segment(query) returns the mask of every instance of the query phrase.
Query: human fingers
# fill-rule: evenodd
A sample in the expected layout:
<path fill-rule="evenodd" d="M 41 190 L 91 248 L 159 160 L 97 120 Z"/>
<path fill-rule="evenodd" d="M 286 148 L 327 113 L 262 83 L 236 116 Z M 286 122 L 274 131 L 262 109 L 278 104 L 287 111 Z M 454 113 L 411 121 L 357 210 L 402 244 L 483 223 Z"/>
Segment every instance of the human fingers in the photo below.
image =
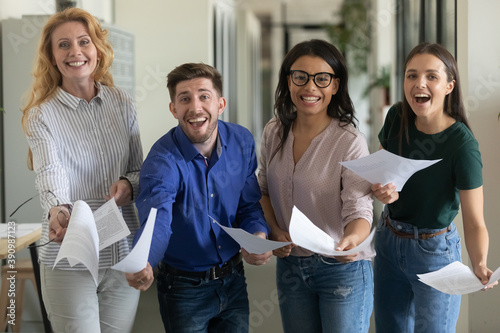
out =
<path fill-rule="evenodd" d="M 154 280 L 154 276 L 152 268 L 149 263 L 148 263 L 145 269 L 139 272 L 135 273 L 126 273 L 126 278 L 128 282 L 129 286 L 133 287 L 138 290 L 145 291 L 151 286 Z"/>

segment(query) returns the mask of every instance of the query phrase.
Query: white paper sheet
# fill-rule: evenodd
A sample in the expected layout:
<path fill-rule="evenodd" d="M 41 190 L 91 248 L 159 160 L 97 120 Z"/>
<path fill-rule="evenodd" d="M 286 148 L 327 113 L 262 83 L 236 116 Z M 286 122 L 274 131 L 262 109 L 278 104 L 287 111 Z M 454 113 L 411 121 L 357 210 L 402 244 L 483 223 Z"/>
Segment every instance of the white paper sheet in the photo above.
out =
<path fill-rule="evenodd" d="M 75 202 L 66 233 L 53 267 L 54 268 L 61 259 L 66 258 L 72 267 L 79 263 L 85 265 L 95 280 L 96 286 L 98 283 L 98 277 L 99 245 L 98 234 L 92 211 L 88 205 L 83 200 Z"/>
<path fill-rule="evenodd" d="M 458 261 L 456 261 L 438 270 L 433 272 L 422 274 L 417 274 L 420 281 L 444 293 L 451 294 L 465 294 L 479 291 L 485 287 L 475 275 L 469 267 Z M 500 279 L 500 268 L 498 268 L 492 275 L 487 285 L 489 285 Z"/>
<path fill-rule="evenodd" d="M 227 233 L 244 249 L 251 254 L 262 254 L 276 249 L 291 244 L 291 242 L 281 242 L 264 239 L 249 233 L 241 228 L 231 228 L 223 226 L 213 218 L 209 216 L 212 221 L 218 225 Z"/>
<path fill-rule="evenodd" d="M 104 248 L 129 235 L 130 231 L 124 221 L 114 199 L 109 200 L 93 213 L 91 209 L 87 203 L 80 200 L 75 202 L 65 235 L 53 267 L 54 269 L 58 262 L 64 258 L 67 259 L 71 267 L 81 263 L 87 268 L 92 275 L 97 286 L 98 280 L 99 251 Z"/>
<path fill-rule="evenodd" d="M 392 182 L 396 187 L 396 191 L 401 191 L 405 183 L 414 173 L 430 166 L 442 160 L 418 160 L 408 159 L 389 152 L 383 149 L 382 149 L 372 154 L 355 160 L 340 162 L 339 163 L 357 174 L 361 177 L 373 184 L 380 183 L 384 185 Z"/>
<path fill-rule="evenodd" d="M 99 251 L 122 239 L 130 234 L 130 231 L 116 203 L 114 198 L 111 198 L 93 213 L 95 222 L 97 229 L 99 238 Z"/>
<path fill-rule="evenodd" d="M 147 265 L 149 254 L 151 242 L 155 224 L 156 219 L 157 209 L 152 207 L 151 210 L 142 233 L 139 239 L 131 251 L 123 260 L 112 266 L 112 270 L 113 269 L 121 271 L 128 273 L 136 273 L 144 269 Z"/>
<path fill-rule="evenodd" d="M 294 205 L 292 212 L 291 220 L 289 228 L 289 232 L 293 243 L 315 253 L 331 256 L 344 256 L 358 253 L 370 247 L 375 233 L 375 227 L 368 237 L 360 244 L 356 247 L 352 249 L 344 251 L 339 251 L 335 250 L 338 243 L 326 233 L 315 225 Z"/>

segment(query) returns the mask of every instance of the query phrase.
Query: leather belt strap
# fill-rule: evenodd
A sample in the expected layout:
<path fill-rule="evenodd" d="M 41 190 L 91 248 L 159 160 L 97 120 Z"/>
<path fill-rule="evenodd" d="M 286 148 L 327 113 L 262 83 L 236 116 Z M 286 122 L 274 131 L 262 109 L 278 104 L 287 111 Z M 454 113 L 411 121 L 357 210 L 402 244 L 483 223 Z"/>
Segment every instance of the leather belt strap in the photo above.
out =
<path fill-rule="evenodd" d="M 393 233 L 397 236 L 401 238 L 407 238 L 409 239 L 414 238 L 414 234 L 404 233 L 399 231 L 394 228 L 391 224 L 387 217 L 385 217 L 386 224 Z M 451 230 L 451 225 L 446 228 L 438 232 L 434 233 L 420 233 L 418 234 L 418 238 L 424 240 L 436 237 L 437 236 L 445 233 Z"/>
<path fill-rule="evenodd" d="M 242 261 L 242 256 L 240 252 L 239 252 L 220 267 L 219 266 L 215 266 L 205 271 L 196 272 L 194 271 L 186 271 L 178 269 L 166 264 L 164 269 L 168 272 L 178 275 L 182 276 L 200 278 L 207 278 L 211 280 L 215 280 L 223 277 L 232 274 L 232 268 L 237 265 Z"/>

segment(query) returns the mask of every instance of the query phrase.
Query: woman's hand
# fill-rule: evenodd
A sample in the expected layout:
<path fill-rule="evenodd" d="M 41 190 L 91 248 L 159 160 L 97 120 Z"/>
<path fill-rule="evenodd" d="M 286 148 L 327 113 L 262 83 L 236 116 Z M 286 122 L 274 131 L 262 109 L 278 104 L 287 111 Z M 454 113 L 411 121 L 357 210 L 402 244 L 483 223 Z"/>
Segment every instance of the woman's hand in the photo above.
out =
<path fill-rule="evenodd" d="M 488 286 L 487 284 L 493 272 L 491 270 L 484 266 L 474 267 L 474 273 L 485 287 L 481 290 L 486 290 L 491 289 L 495 286 L 498 285 L 498 281 L 496 281 Z"/>
<path fill-rule="evenodd" d="M 288 232 L 286 232 L 278 228 L 274 228 L 276 229 L 271 231 L 270 238 L 271 240 L 283 242 L 291 242 L 291 238 Z M 293 247 L 296 245 L 292 243 L 283 247 L 273 250 L 273 254 L 278 257 L 283 258 L 289 256 Z"/>
<path fill-rule="evenodd" d="M 130 203 L 132 198 L 132 187 L 129 181 L 125 179 L 121 179 L 111 184 L 109 191 L 109 195 L 105 196 L 106 200 L 110 200 L 113 196 L 115 200 L 117 205 L 118 206 L 122 206 L 126 205 Z"/>
<path fill-rule="evenodd" d="M 346 251 L 354 248 L 360 244 L 358 235 L 354 234 L 351 234 L 353 235 L 344 236 L 340 241 L 335 249 L 337 251 Z M 335 256 L 334 258 L 338 261 L 344 263 L 354 262 L 358 254 L 356 254 L 358 253 L 344 256 Z"/>
<path fill-rule="evenodd" d="M 370 233 L 371 225 L 368 221 L 362 218 L 360 218 L 352 221 L 347 224 L 344 230 L 344 234 L 338 244 L 336 248 L 337 251 L 344 251 L 352 249 L 356 247 L 364 241 L 368 237 Z M 341 256 L 335 256 L 334 258 L 340 262 L 347 263 L 351 262 L 355 260 L 358 254 L 356 253 L 351 255 Z"/>
<path fill-rule="evenodd" d="M 129 285 L 130 286 L 138 290 L 145 291 L 151 286 L 154 280 L 153 270 L 151 266 L 148 261 L 146 268 L 136 273 L 126 273 L 126 277 Z"/>
<path fill-rule="evenodd" d="M 390 183 L 384 186 L 381 186 L 383 185 L 379 183 L 371 185 L 371 189 L 372 193 L 381 203 L 385 204 L 389 204 L 394 202 L 399 199 L 399 192 L 396 191 L 396 187 L 394 184 Z"/>
<path fill-rule="evenodd" d="M 65 206 L 55 206 L 50 209 L 49 214 L 49 240 L 54 241 L 61 244 L 64 238 L 68 225 L 70 217 L 69 209 Z"/>

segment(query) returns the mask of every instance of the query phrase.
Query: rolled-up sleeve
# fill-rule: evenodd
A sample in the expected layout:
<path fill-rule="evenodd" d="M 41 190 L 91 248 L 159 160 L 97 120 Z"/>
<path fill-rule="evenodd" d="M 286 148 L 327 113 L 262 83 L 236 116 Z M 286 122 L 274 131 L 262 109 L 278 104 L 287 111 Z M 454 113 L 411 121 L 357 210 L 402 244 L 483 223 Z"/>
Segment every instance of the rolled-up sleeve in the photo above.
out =
<path fill-rule="evenodd" d="M 350 170 L 342 166 L 342 189 L 341 193 L 342 205 L 342 222 L 344 227 L 351 221 L 362 218 L 366 220 L 371 224 L 373 220 L 373 200 L 371 196 L 371 184 L 367 181 L 360 177 Z M 354 160 L 368 155 L 369 153 L 366 141 L 363 136 L 356 136 L 351 145 L 345 151 L 346 153 L 344 161 Z"/>

